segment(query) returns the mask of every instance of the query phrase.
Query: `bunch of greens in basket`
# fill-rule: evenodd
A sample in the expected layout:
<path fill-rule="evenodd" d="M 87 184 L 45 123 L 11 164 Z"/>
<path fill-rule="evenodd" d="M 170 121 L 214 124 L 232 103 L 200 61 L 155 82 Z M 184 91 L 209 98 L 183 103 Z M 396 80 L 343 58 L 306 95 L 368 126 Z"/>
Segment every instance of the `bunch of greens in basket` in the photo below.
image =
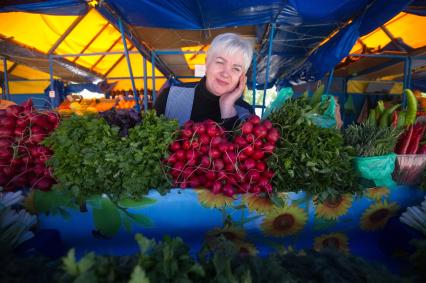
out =
<path fill-rule="evenodd" d="M 274 153 L 268 160 L 268 165 L 276 173 L 273 179 L 273 186 L 278 191 L 297 191 L 302 190 L 319 195 L 320 201 L 340 193 L 357 192 L 358 188 L 356 174 L 352 168 L 351 161 L 353 154 L 353 148 L 344 145 L 343 138 L 338 130 L 329 128 L 320 128 L 314 125 L 309 118 L 310 114 L 316 110 L 311 107 L 306 98 L 302 97 L 297 99 L 289 99 L 281 108 L 277 109 L 268 117 L 281 132 L 281 138 Z"/>
<path fill-rule="evenodd" d="M 353 123 L 344 130 L 344 136 L 345 144 L 353 147 L 357 156 L 369 157 L 374 156 L 382 156 L 393 152 L 398 139 L 402 132 L 402 130 L 398 128 L 388 127 L 379 127 L 373 123 L 367 122 L 358 125 Z"/>

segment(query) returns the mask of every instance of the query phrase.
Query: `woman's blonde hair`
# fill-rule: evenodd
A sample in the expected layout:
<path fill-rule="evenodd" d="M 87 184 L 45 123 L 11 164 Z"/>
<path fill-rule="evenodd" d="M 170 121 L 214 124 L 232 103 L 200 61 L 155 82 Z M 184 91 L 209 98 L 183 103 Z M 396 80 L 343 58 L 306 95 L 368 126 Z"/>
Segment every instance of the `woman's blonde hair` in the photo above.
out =
<path fill-rule="evenodd" d="M 246 39 L 244 39 L 240 36 L 234 33 L 226 33 L 218 35 L 214 38 L 209 49 L 208 50 L 206 56 L 206 63 L 208 64 L 210 60 L 214 58 L 216 54 L 221 53 L 226 53 L 230 54 L 241 53 L 243 57 L 244 63 L 244 70 L 246 73 L 252 61 L 253 53 L 253 47 L 250 41 Z"/>

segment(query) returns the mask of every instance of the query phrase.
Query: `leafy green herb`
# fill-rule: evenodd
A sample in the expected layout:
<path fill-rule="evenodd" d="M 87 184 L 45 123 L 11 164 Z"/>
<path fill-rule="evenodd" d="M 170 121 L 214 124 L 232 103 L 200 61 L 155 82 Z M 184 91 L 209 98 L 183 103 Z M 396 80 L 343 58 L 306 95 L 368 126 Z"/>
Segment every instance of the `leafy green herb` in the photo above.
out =
<path fill-rule="evenodd" d="M 53 169 L 55 177 L 58 181 L 56 188 L 72 191 L 79 201 L 104 193 L 108 194 L 111 198 L 116 200 L 125 198 L 136 199 L 140 198 L 151 189 L 156 189 L 163 195 L 171 186 L 161 160 L 166 157 L 168 145 L 173 139 L 178 126 L 176 121 L 157 116 L 153 110 L 143 114 L 141 123 L 129 130 L 129 137 L 119 137 L 118 128 L 109 126 L 104 119 L 94 116 L 74 116 L 64 120 L 52 135 L 45 140 L 44 144 L 53 149 L 54 153 L 48 163 Z"/>
<path fill-rule="evenodd" d="M 401 129 L 389 127 L 378 127 L 373 123 L 367 122 L 359 125 L 353 124 L 344 130 L 344 136 L 345 144 L 353 147 L 357 156 L 369 157 L 386 155 L 393 152 L 398 139 L 402 132 Z"/>
<path fill-rule="evenodd" d="M 306 98 L 302 97 L 297 99 L 289 99 L 281 108 L 274 111 L 268 118 L 281 130 L 281 138 L 274 155 L 269 158 L 268 164 L 276 174 L 273 179 L 274 186 L 279 191 L 297 191 L 302 190 L 318 195 L 319 201 L 339 193 L 356 192 L 358 188 L 356 174 L 351 163 L 353 152 L 352 148 L 344 145 L 343 138 L 338 129 L 320 128 L 314 125 L 308 116 L 314 113 L 318 113 L 321 109 L 311 107 Z"/>

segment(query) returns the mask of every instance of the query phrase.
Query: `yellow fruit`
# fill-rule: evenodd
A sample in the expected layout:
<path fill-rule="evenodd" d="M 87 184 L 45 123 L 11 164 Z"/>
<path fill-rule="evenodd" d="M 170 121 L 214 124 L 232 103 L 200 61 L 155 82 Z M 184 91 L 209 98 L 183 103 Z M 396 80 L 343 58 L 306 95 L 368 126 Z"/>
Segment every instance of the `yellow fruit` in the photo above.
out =
<path fill-rule="evenodd" d="M 76 111 L 80 110 L 82 107 L 78 102 L 72 102 L 69 107 L 70 107 L 71 110 Z"/>

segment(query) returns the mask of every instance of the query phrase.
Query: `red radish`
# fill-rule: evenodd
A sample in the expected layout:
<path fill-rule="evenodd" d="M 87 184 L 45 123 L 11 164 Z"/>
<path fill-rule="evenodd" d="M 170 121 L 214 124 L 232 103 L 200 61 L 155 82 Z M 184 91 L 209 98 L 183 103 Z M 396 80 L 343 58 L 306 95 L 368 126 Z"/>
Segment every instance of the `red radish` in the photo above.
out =
<path fill-rule="evenodd" d="M 214 159 L 216 159 L 220 158 L 222 154 L 221 153 L 218 149 L 212 148 L 211 150 L 210 148 L 209 156 Z"/>
<path fill-rule="evenodd" d="M 234 187 L 230 184 L 225 184 L 223 187 L 223 191 L 225 195 L 231 197 L 235 194 Z"/>
<path fill-rule="evenodd" d="M 0 138 L 10 138 L 14 136 L 14 129 L 10 128 L 6 128 L 2 127 L 0 129 Z"/>
<path fill-rule="evenodd" d="M 254 170 L 252 170 L 247 173 L 247 177 L 246 177 L 250 182 L 251 183 L 255 183 L 259 180 L 260 176 L 260 173 Z"/>
<path fill-rule="evenodd" d="M 256 167 L 256 163 L 255 160 L 254 160 L 250 158 L 246 159 L 244 162 L 245 166 L 248 170 Z"/>
<path fill-rule="evenodd" d="M 16 123 L 16 119 L 15 117 L 11 117 L 5 116 L 7 117 L 2 117 L 0 120 L 0 127 L 3 128 L 7 128 L 12 129 L 10 128 L 15 128 Z"/>
<path fill-rule="evenodd" d="M 16 105 L 12 105 L 6 108 L 6 115 L 10 117 L 18 117 L 19 113 L 23 112 L 24 108 L 20 106 Z"/>
<path fill-rule="evenodd" d="M 246 145 L 247 143 L 247 141 L 241 136 L 237 136 L 234 138 L 234 142 L 237 146 L 242 147 Z"/>
<path fill-rule="evenodd" d="M 1 171 L 2 170 L 4 174 L 10 177 L 14 175 L 16 171 L 14 167 L 8 166 L 3 166 L 5 167 L 0 167 L 0 173 Z"/>
<path fill-rule="evenodd" d="M 191 148 L 191 144 L 190 144 L 189 140 L 185 140 L 184 142 L 183 140 L 182 147 L 184 150 L 189 150 Z"/>
<path fill-rule="evenodd" d="M 252 192 L 254 194 L 258 194 L 262 192 L 262 190 L 260 186 L 256 186 L 252 187 L 251 193 Z"/>
<path fill-rule="evenodd" d="M 204 168 L 208 168 L 210 165 L 210 158 L 209 160 L 208 156 L 202 155 L 204 156 L 201 156 L 200 166 Z"/>
<path fill-rule="evenodd" d="M 263 138 L 266 137 L 267 133 L 268 133 L 267 129 L 263 126 L 262 125 L 258 125 L 254 127 L 253 132 L 255 136 L 259 138 Z"/>
<path fill-rule="evenodd" d="M 49 191 L 55 182 L 54 179 L 50 178 L 51 177 L 47 177 L 43 176 L 45 177 L 40 178 L 33 186 L 38 189 L 42 191 Z"/>
<path fill-rule="evenodd" d="M 261 148 L 263 145 L 264 144 L 261 139 L 256 139 L 253 144 L 255 148 Z"/>
<path fill-rule="evenodd" d="M 48 112 L 47 115 L 49 121 L 54 127 L 52 128 L 56 128 L 57 124 L 58 126 L 59 120 L 59 114 L 54 112 Z"/>
<path fill-rule="evenodd" d="M 267 166 L 265 162 L 263 161 L 260 161 L 256 162 L 256 169 L 260 171 L 260 172 L 264 172 L 266 170 Z"/>
<path fill-rule="evenodd" d="M 248 156 L 252 155 L 254 152 L 254 147 L 251 145 L 247 145 L 249 146 L 244 147 L 242 151 L 242 153 L 243 153 Z"/>
<path fill-rule="evenodd" d="M 211 140 L 211 145 L 215 147 L 219 146 L 222 142 L 222 138 L 217 136 L 218 137 L 213 137 Z"/>
<path fill-rule="evenodd" d="M 229 163 L 234 164 L 236 163 L 237 156 L 234 152 L 230 151 L 232 152 L 225 152 L 225 154 L 223 154 L 223 158 L 225 162 L 225 163 Z"/>
<path fill-rule="evenodd" d="M 266 120 L 262 122 L 262 125 L 268 130 L 272 129 L 273 125 L 271 121 L 270 120 Z"/>
<path fill-rule="evenodd" d="M 209 149 L 207 146 L 202 145 L 199 150 L 201 154 L 202 153 L 204 154 L 208 153 Z"/>
<path fill-rule="evenodd" d="M 256 137 L 252 134 L 250 134 L 245 137 L 245 138 L 248 143 L 254 143 L 254 142 L 256 139 Z"/>
<path fill-rule="evenodd" d="M 188 120 L 190 121 L 185 122 L 183 126 L 184 129 L 189 129 L 193 127 L 194 123 L 192 120 Z"/>
<path fill-rule="evenodd" d="M 217 177 L 215 172 L 211 170 L 210 170 L 205 173 L 205 177 L 209 180 L 213 181 L 216 180 L 216 176 Z"/>
<path fill-rule="evenodd" d="M 255 160 L 261 160 L 264 156 L 264 151 L 260 150 L 255 150 L 251 156 L 251 158 L 253 158 Z"/>
<path fill-rule="evenodd" d="M 3 117 L 5 117 L 7 113 L 6 109 L 0 109 L 0 118 Z"/>
<path fill-rule="evenodd" d="M 223 168 L 227 171 L 233 171 L 234 169 L 234 165 L 232 163 L 228 163 L 224 165 L 226 166 Z"/>
<path fill-rule="evenodd" d="M 12 141 L 10 139 L 6 138 L 0 138 L 0 149 L 7 147 L 10 147 L 12 145 Z"/>
<path fill-rule="evenodd" d="M 193 188 L 196 188 L 200 186 L 200 182 L 198 177 L 196 176 L 192 177 L 189 181 L 189 186 Z"/>
<path fill-rule="evenodd" d="M 246 122 L 242 125 L 241 130 L 243 134 L 248 134 L 252 133 L 253 129 L 253 124 L 249 122 Z"/>
<path fill-rule="evenodd" d="M 221 193 L 222 189 L 222 183 L 218 181 L 216 181 L 213 183 L 212 192 L 213 194 L 217 194 Z"/>
<path fill-rule="evenodd" d="M 274 143 L 278 141 L 280 137 L 279 131 L 277 129 L 273 128 L 271 129 L 267 132 L 267 136 L 266 137 L 269 142 Z"/>
<path fill-rule="evenodd" d="M 214 159 L 213 161 L 213 165 L 216 170 L 222 170 L 224 167 L 224 162 L 220 159 Z"/>
<path fill-rule="evenodd" d="M 181 148 L 181 146 L 179 142 L 175 141 L 170 145 L 170 150 L 174 152 L 175 152 Z"/>
<path fill-rule="evenodd" d="M 241 162 L 246 160 L 248 157 L 246 154 L 242 153 L 240 153 L 237 157 L 240 162 L 241 160 Z"/>
<path fill-rule="evenodd" d="M 185 151 L 180 149 L 181 150 L 177 150 L 176 153 L 176 158 L 179 160 L 183 161 L 185 159 L 186 155 Z"/>
<path fill-rule="evenodd" d="M 198 149 L 200 145 L 200 143 L 196 140 L 194 140 L 191 144 L 191 148 L 196 149 Z"/>
<path fill-rule="evenodd" d="M 251 124 L 256 125 L 260 123 L 261 121 L 259 117 L 255 115 L 253 115 L 249 117 L 247 121 L 248 122 L 253 123 Z"/>
<path fill-rule="evenodd" d="M 201 123 L 195 123 L 193 127 L 194 132 L 195 132 L 199 134 L 203 134 L 207 131 L 206 130 L 205 126 Z"/>
<path fill-rule="evenodd" d="M 185 179 L 187 179 L 194 174 L 194 169 L 192 168 L 187 167 L 184 169 L 182 174 Z"/>
<path fill-rule="evenodd" d="M 275 148 L 275 145 L 271 144 L 265 144 L 262 149 L 264 149 L 262 150 L 266 153 L 272 153 Z"/>
<path fill-rule="evenodd" d="M 190 129 L 185 129 L 181 130 L 182 137 L 187 138 L 188 138 L 192 137 L 193 133 Z"/>
<path fill-rule="evenodd" d="M 13 149 L 10 147 L 4 147 L 0 149 L 0 159 L 6 160 L 10 160 L 13 156 Z"/>
<path fill-rule="evenodd" d="M 211 139 L 210 136 L 206 135 L 207 134 L 202 134 L 201 136 L 200 134 L 199 140 L 201 144 L 209 144 Z"/>

